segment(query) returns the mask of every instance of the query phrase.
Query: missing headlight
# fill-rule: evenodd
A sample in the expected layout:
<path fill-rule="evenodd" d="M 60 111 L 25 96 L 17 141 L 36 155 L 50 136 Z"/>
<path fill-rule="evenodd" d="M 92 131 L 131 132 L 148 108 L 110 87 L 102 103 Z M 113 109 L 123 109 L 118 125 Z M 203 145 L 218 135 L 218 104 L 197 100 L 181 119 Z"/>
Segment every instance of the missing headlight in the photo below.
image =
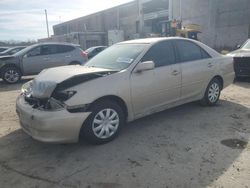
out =
<path fill-rule="evenodd" d="M 64 101 L 63 102 L 69 99 L 74 96 L 77 92 L 75 91 L 57 91 L 53 96 L 54 98 L 60 101 Z"/>
<path fill-rule="evenodd" d="M 89 110 L 90 104 L 87 104 L 83 105 L 79 105 L 71 106 L 67 106 L 67 110 L 72 113 L 84 112 L 88 112 Z"/>
<path fill-rule="evenodd" d="M 54 99 L 55 98 L 51 98 L 48 100 L 48 104 L 51 110 L 56 110 L 63 109 L 64 108 L 64 104 L 59 101 Z"/>

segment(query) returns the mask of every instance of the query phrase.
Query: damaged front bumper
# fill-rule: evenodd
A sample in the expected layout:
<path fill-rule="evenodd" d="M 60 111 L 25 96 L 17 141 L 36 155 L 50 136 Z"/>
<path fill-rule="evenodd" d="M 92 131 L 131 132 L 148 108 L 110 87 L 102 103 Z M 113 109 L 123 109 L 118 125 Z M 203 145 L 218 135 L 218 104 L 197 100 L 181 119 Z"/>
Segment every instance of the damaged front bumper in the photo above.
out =
<path fill-rule="evenodd" d="M 35 139 L 43 142 L 56 143 L 73 143 L 79 141 L 79 134 L 82 126 L 84 122 L 90 114 L 92 112 L 84 112 L 70 113 L 67 109 L 63 108 L 59 110 L 55 111 L 51 111 L 41 110 L 38 108 L 34 108 L 27 102 L 25 100 L 24 96 L 20 95 L 17 99 L 16 104 L 16 110 L 19 117 L 21 126 L 24 131 L 29 135 Z"/>

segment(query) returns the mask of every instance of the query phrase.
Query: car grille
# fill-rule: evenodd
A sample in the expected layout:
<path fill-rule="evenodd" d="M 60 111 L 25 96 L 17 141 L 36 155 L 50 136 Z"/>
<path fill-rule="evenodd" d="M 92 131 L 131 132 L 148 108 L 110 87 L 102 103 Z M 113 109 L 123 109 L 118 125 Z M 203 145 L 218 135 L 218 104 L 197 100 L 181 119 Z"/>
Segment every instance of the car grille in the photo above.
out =
<path fill-rule="evenodd" d="M 250 57 L 235 57 L 234 59 L 235 65 L 237 65 L 239 67 L 250 67 Z"/>
<path fill-rule="evenodd" d="M 43 100 L 37 99 L 31 96 L 26 96 L 24 97 L 26 102 L 34 108 L 45 107 L 47 103 L 47 100 Z"/>
<path fill-rule="evenodd" d="M 241 75 L 250 75 L 250 57 L 235 57 L 234 60 L 234 67 L 236 74 Z"/>

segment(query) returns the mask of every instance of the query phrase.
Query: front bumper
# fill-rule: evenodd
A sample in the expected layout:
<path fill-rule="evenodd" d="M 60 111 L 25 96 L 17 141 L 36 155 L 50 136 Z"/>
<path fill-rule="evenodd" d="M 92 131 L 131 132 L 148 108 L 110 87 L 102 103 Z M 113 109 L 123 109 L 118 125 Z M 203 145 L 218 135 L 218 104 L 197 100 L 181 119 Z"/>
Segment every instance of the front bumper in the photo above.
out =
<path fill-rule="evenodd" d="M 16 105 L 16 110 L 20 120 L 20 124 L 23 130 L 29 135 L 36 140 L 44 142 L 55 143 L 73 143 L 79 141 L 79 133 L 84 121 L 86 120 L 90 113 L 91 112 L 81 113 L 70 113 L 65 109 L 58 111 L 44 111 L 32 108 L 24 99 L 25 98 L 21 95 L 17 98 Z"/>
<path fill-rule="evenodd" d="M 234 67 L 236 75 L 236 77 L 250 77 L 250 57 L 234 57 Z"/>

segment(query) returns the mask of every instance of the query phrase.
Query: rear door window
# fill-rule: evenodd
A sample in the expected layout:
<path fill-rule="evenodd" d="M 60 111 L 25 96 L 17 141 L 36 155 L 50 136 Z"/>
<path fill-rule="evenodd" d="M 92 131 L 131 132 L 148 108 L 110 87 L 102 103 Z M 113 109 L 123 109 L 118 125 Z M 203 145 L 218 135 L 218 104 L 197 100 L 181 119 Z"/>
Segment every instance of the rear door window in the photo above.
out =
<path fill-rule="evenodd" d="M 155 65 L 155 67 L 159 67 L 174 64 L 175 62 L 175 53 L 174 48 L 171 41 L 165 41 L 158 43 L 151 47 L 149 50 L 142 59 L 143 62 L 148 61 L 154 61 Z"/>
<path fill-rule="evenodd" d="M 181 62 L 195 61 L 196 60 L 203 59 L 202 49 L 197 45 L 192 42 L 188 41 L 181 40 L 177 40 L 175 41 L 178 51 L 179 57 Z M 206 56 L 204 51 L 204 57 Z"/>

